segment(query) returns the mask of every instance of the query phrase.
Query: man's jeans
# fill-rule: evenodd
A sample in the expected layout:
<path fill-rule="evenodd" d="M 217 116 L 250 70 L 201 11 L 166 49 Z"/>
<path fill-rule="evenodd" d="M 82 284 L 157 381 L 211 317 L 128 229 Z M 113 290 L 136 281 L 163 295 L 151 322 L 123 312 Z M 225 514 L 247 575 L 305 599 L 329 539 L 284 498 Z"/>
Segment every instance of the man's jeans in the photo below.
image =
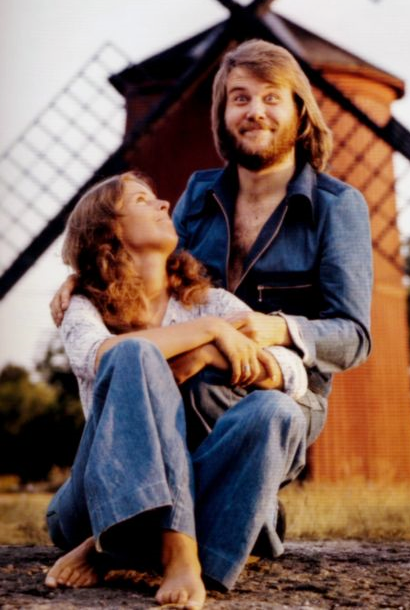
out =
<path fill-rule="evenodd" d="M 121 555 L 141 562 L 153 545 L 159 553 L 161 528 L 182 532 L 197 539 L 204 574 L 229 589 L 233 586 L 246 561 L 263 526 L 269 525 L 273 556 L 283 552 L 282 544 L 276 535 L 272 515 L 276 514 L 277 492 L 282 483 L 295 478 L 305 464 L 307 422 L 302 410 L 292 399 L 278 391 L 255 390 L 244 395 L 233 393 L 232 406 L 217 416 L 213 429 L 190 454 L 187 446 L 184 402 L 166 360 L 151 342 L 144 340 L 127 340 L 105 354 L 101 362 L 96 380 L 93 407 L 84 431 L 70 477 L 53 498 L 47 514 L 50 535 L 54 543 L 65 549 L 73 548 L 88 536 L 94 535 L 98 547 L 115 556 Z"/>

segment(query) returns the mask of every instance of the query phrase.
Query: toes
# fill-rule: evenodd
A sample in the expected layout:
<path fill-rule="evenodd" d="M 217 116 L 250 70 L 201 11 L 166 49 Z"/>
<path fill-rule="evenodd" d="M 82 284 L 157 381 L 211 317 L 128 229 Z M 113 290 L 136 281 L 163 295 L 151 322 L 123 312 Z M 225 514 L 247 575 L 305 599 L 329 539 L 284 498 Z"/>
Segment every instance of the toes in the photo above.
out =
<path fill-rule="evenodd" d="M 203 608 L 204 604 L 204 602 L 202 602 L 191 600 L 192 601 L 187 601 L 187 602 L 184 607 L 185 607 L 186 610 L 200 610 Z"/>
<path fill-rule="evenodd" d="M 45 585 L 51 588 L 57 588 L 58 584 L 56 579 L 55 577 L 50 575 L 48 573 L 45 579 Z"/>
<path fill-rule="evenodd" d="M 69 586 L 68 584 L 72 576 L 72 571 L 70 568 L 66 567 L 60 573 L 57 577 L 57 580 L 58 584 L 63 585 Z"/>
<path fill-rule="evenodd" d="M 177 604 L 186 604 L 184 603 L 188 601 L 188 593 L 184 590 L 176 590 L 172 591 L 169 597 L 169 601 L 172 603 Z"/>

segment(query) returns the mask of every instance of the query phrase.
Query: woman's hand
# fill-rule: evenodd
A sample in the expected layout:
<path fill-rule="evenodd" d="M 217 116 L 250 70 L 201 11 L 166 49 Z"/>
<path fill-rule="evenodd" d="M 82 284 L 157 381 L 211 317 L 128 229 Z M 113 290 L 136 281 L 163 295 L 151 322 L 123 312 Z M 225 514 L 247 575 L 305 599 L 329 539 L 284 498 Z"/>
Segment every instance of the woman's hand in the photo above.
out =
<path fill-rule="evenodd" d="M 77 281 L 77 277 L 74 273 L 68 276 L 68 277 L 60 287 L 55 294 L 50 304 L 50 309 L 53 320 L 56 326 L 60 326 L 64 316 L 64 313 L 68 307 L 70 300 L 72 294 L 76 286 Z"/>
<path fill-rule="evenodd" d="M 291 346 L 292 340 L 285 319 L 277 315 L 269 315 L 258 312 L 248 311 L 236 312 L 226 317 L 225 320 L 232 324 L 239 331 L 254 341 L 261 347 L 266 347 L 274 345 Z"/>
<path fill-rule="evenodd" d="M 215 337 L 214 343 L 229 363 L 232 372 L 231 383 L 234 385 L 250 385 L 259 379 L 264 368 L 268 376 L 273 377 L 275 373 L 273 362 L 270 354 L 264 351 L 254 340 L 250 339 L 224 320 L 220 320 L 221 324 Z"/>
<path fill-rule="evenodd" d="M 215 345 L 208 344 L 195 349 L 170 359 L 168 362 L 173 373 L 177 384 L 179 385 L 198 373 L 207 366 L 212 366 L 218 369 L 226 371 L 230 369 L 230 364 Z M 283 379 L 280 367 L 273 355 L 268 352 L 263 351 L 264 359 L 264 363 L 269 362 L 271 366 L 267 367 L 259 360 L 260 368 L 260 372 L 257 378 L 252 383 L 257 387 L 263 389 L 283 389 Z M 245 381 L 240 384 L 244 386 L 250 385 L 250 382 Z"/>
<path fill-rule="evenodd" d="M 271 367 L 269 372 L 264 366 L 259 377 L 254 383 L 253 385 L 261 389 L 274 389 L 283 390 L 284 382 L 283 378 L 282 371 L 275 357 L 270 353 L 266 351 L 266 353 L 271 363 Z"/>
<path fill-rule="evenodd" d="M 229 370 L 229 363 L 215 346 L 211 344 L 207 344 L 185 353 L 170 359 L 168 363 L 172 371 L 178 385 L 182 384 L 188 379 L 195 375 L 208 365 L 223 370 Z"/>

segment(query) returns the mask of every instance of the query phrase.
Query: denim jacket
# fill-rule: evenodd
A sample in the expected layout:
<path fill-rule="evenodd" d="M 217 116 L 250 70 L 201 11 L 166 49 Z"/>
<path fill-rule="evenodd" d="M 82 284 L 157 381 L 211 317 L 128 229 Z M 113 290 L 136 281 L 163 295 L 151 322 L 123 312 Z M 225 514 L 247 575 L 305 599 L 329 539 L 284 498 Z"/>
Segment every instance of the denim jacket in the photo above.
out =
<path fill-rule="evenodd" d="M 359 191 L 327 174 L 317 173 L 307 163 L 289 184 L 285 198 L 268 219 L 245 260 L 243 273 L 235 294 L 255 310 L 267 313 L 280 313 L 287 321 L 294 344 L 300 351 L 309 375 L 309 391 L 302 403 L 314 409 L 324 410 L 331 387 L 331 374 L 356 366 L 365 360 L 370 350 L 370 307 L 372 284 L 372 252 L 367 204 Z M 179 246 L 188 250 L 205 265 L 217 285 L 227 288 L 228 269 L 235 201 L 238 187 L 236 168 L 228 166 L 224 169 L 207 170 L 194 173 L 173 212 L 173 217 L 180 239 Z"/>

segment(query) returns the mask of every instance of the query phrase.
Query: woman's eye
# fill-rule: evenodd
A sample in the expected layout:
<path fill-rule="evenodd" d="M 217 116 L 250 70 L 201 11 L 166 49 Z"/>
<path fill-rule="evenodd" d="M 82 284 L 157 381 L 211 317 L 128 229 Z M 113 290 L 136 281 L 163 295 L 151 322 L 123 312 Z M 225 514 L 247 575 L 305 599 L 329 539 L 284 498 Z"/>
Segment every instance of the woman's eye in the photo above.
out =
<path fill-rule="evenodd" d="M 234 97 L 234 101 L 237 103 L 246 103 L 248 99 L 247 96 L 243 95 L 238 95 Z"/>
<path fill-rule="evenodd" d="M 268 103 L 276 103 L 280 100 L 279 99 L 278 95 L 274 94 L 270 94 L 265 97 L 265 101 Z"/>

